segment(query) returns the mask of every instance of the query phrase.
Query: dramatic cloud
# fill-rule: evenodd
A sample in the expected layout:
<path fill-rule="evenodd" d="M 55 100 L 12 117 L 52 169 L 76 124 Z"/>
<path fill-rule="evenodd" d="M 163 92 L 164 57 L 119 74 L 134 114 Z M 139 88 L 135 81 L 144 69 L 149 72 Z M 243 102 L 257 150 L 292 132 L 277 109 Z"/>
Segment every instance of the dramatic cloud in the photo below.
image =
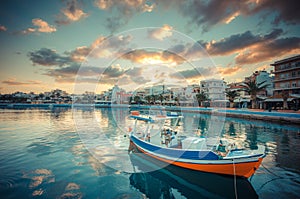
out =
<path fill-rule="evenodd" d="M 232 67 L 228 67 L 224 68 L 222 67 L 218 67 L 217 69 L 220 74 L 220 75 L 225 76 L 229 76 L 233 75 L 242 70 L 242 67 L 240 66 L 236 66 Z"/>
<path fill-rule="evenodd" d="M 191 0 L 186 2 L 182 3 L 182 9 L 180 9 L 183 15 L 190 18 L 190 24 L 196 24 L 202 27 L 204 31 L 208 31 L 212 26 L 219 24 L 227 24 L 239 16 L 245 16 L 258 14 L 265 15 L 276 15 L 273 23 L 277 24 L 280 22 L 285 22 L 288 24 L 296 24 L 300 22 L 299 4 L 297 0 L 284 1 L 280 0 L 262 0 L 258 1 L 254 0 L 243 1 L 237 0 L 229 1 L 209 0 L 211 1 L 199 0 Z"/>
<path fill-rule="evenodd" d="M 170 66 L 174 66 L 183 63 L 185 60 L 181 57 L 173 53 L 171 53 L 167 51 L 150 51 L 142 49 L 140 50 L 135 50 L 128 53 L 122 56 L 122 58 L 127 59 L 131 61 L 136 63 L 149 64 L 169 64 Z"/>
<path fill-rule="evenodd" d="M 240 9 L 244 7 L 245 1 L 223 1 L 213 0 L 209 1 L 199 0 L 191 0 L 186 2 L 182 3 L 182 8 L 180 10 L 184 16 L 190 18 L 190 24 L 195 24 L 202 27 L 203 31 L 207 31 L 213 26 L 217 24 L 224 23 L 229 23 L 236 17 L 240 14 Z"/>
<path fill-rule="evenodd" d="M 7 28 L 5 26 L 1 25 L 0 26 L 0 32 L 8 31 L 7 30 Z"/>
<path fill-rule="evenodd" d="M 106 18 L 106 28 L 108 28 L 112 33 L 119 29 L 121 26 L 126 25 L 131 17 L 138 13 L 148 12 L 152 12 L 155 6 L 155 4 L 151 4 L 145 0 L 126 0 L 122 1 L 116 0 L 95 0 L 95 4 L 99 9 L 117 13 L 117 15 L 113 17 L 110 17 Z"/>
<path fill-rule="evenodd" d="M 273 59 L 277 59 L 282 56 L 286 56 L 288 54 L 299 54 L 300 52 L 300 37 L 291 37 L 289 38 L 282 38 L 263 43 L 259 44 L 256 45 L 247 50 L 243 51 L 236 56 L 235 60 L 237 65 L 245 64 L 249 64 L 258 63 L 266 61 L 273 61 Z"/>
<path fill-rule="evenodd" d="M 88 14 L 84 12 L 79 4 L 76 0 L 71 0 L 66 2 L 66 7 L 61 10 L 61 14 L 58 15 L 58 20 L 56 20 L 56 23 L 60 25 L 64 25 L 69 24 L 72 22 L 75 22 L 80 20 L 88 16 Z"/>
<path fill-rule="evenodd" d="M 245 32 L 240 34 L 236 34 L 226 38 L 221 39 L 220 41 L 212 41 L 208 43 L 203 44 L 207 52 L 211 55 L 227 55 L 231 54 L 236 53 L 244 49 L 255 45 L 262 42 L 267 42 L 278 37 L 283 33 L 283 29 L 275 29 L 270 33 L 264 36 L 257 35 L 253 35 L 252 32 L 248 31 Z"/>
<path fill-rule="evenodd" d="M 299 53 L 299 37 L 281 38 L 284 33 L 283 29 L 275 29 L 270 32 L 264 35 L 254 35 L 251 31 L 247 31 L 239 34 L 235 34 L 217 41 L 203 42 L 205 41 L 199 41 L 193 44 L 181 44 L 173 46 L 168 50 L 182 57 L 189 58 L 187 59 L 201 57 L 205 51 L 211 56 L 219 56 L 236 55 L 235 60 L 236 64 L 239 65 L 257 63 L 264 61 L 269 61 L 273 58 L 283 56 L 286 54 L 295 54 Z M 221 74 L 225 72 L 224 70 L 221 70 Z M 234 69 L 238 69 L 238 67 Z"/>
<path fill-rule="evenodd" d="M 125 70 L 118 64 L 114 65 L 112 65 L 106 68 L 103 74 L 106 78 L 112 78 L 119 77 L 125 73 L 127 71 Z"/>
<path fill-rule="evenodd" d="M 274 20 L 274 23 L 277 24 L 281 22 L 286 22 L 287 24 L 291 24 L 295 25 L 300 23 L 300 15 L 299 8 L 300 10 L 300 5 L 298 0 L 290 0 L 286 1 L 278 0 L 261 0 L 257 2 L 253 9 L 248 13 L 253 14 L 263 11 L 267 11 L 270 14 L 274 14 L 274 10 L 277 14 Z"/>
<path fill-rule="evenodd" d="M 14 78 L 10 78 L 10 79 L 2 81 L 3 84 L 5 84 L 13 86 L 24 85 L 34 85 L 41 84 L 41 81 L 30 80 L 26 81 L 18 81 Z"/>
<path fill-rule="evenodd" d="M 103 73 L 104 69 L 104 68 L 90 66 L 86 66 L 82 67 L 78 63 L 74 63 L 70 65 L 65 67 L 48 69 L 47 70 L 44 74 L 45 75 L 49 76 L 54 78 L 56 82 L 73 83 L 75 82 L 76 74 L 77 75 L 79 75 L 77 80 L 76 81 L 77 82 L 79 83 L 84 82 L 95 82 L 98 78 L 101 73 Z"/>
<path fill-rule="evenodd" d="M 213 73 L 212 68 L 206 67 L 201 67 L 196 69 L 196 68 L 185 70 L 180 71 L 170 74 L 171 79 L 172 78 L 181 79 L 193 79 L 202 77 L 206 77 L 211 76 L 214 72 Z"/>
<path fill-rule="evenodd" d="M 53 50 L 46 48 L 40 48 L 42 49 L 33 52 L 29 52 L 28 55 L 28 56 L 34 65 L 35 64 L 45 66 L 63 66 L 72 63 L 71 57 L 59 55 L 55 50 Z"/>
<path fill-rule="evenodd" d="M 150 31 L 149 32 L 149 37 L 155 39 L 159 40 L 163 40 L 164 38 L 172 36 L 172 29 L 174 29 L 170 26 L 166 24 L 161 28 L 154 29 Z"/>
<path fill-rule="evenodd" d="M 101 57 L 108 57 L 112 55 L 117 56 L 116 54 L 118 54 L 122 52 L 127 50 L 126 45 L 131 41 L 132 37 L 129 35 L 125 36 L 121 35 L 117 36 L 107 37 L 102 36 L 98 37 L 90 46 L 84 46 L 78 47 L 74 50 L 70 52 L 71 58 L 75 61 L 81 62 L 86 60 L 87 56 L 96 57 L 100 58 Z"/>

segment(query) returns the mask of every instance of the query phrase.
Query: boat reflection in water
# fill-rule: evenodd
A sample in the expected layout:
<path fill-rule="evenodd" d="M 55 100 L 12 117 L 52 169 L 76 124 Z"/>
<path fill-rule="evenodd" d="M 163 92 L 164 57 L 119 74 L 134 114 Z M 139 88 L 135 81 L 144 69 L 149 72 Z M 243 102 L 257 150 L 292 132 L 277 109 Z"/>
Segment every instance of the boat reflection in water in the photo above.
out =
<path fill-rule="evenodd" d="M 162 163 L 142 153 L 130 153 L 130 157 L 135 173 L 130 174 L 130 184 L 143 193 L 149 198 L 182 198 L 182 196 L 189 198 L 258 198 L 258 196 L 251 184 L 246 178 L 242 178 L 217 174 L 201 172 L 178 167 L 171 165 L 166 166 L 161 164 Z M 160 166 L 165 166 L 164 168 Z"/>

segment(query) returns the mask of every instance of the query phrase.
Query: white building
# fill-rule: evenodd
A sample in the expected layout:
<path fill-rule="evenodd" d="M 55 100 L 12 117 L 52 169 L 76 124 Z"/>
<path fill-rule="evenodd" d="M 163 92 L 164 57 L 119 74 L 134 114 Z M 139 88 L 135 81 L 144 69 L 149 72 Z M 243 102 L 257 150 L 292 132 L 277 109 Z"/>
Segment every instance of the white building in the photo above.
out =
<path fill-rule="evenodd" d="M 214 79 L 206 79 L 208 80 L 204 80 L 200 81 L 200 92 L 204 92 L 204 93 L 208 94 L 209 99 L 212 101 L 225 100 L 226 98 L 225 90 L 226 86 L 226 82 L 224 80 Z"/>
<path fill-rule="evenodd" d="M 268 85 L 265 90 L 266 90 L 265 95 L 268 96 L 273 96 L 273 92 L 274 88 L 273 83 L 273 77 L 270 76 L 270 73 L 269 73 L 265 71 L 259 71 L 256 77 L 256 84 L 261 84 L 259 83 L 266 82 L 262 84 L 262 86 L 264 85 Z"/>

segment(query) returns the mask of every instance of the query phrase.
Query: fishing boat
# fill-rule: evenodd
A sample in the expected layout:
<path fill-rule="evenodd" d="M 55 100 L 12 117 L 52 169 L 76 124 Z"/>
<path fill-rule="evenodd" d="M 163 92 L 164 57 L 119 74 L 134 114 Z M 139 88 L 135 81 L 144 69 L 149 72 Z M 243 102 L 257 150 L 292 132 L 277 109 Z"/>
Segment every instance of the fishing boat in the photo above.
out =
<path fill-rule="evenodd" d="M 142 115 L 135 111 L 131 117 L 135 120 L 134 127 L 129 129 L 130 146 L 129 149 L 130 152 L 141 152 L 154 159 L 165 163 L 184 168 L 197 171 L 236 176 L 248 178 L 252 176 L 259 167 L 265 155 L 265 146 L 260 145 L 254 150 L 243 148 L 238 148 L 233 145 L 235 144 L 223 139 L 213 146 L 208 144 L 208 139 L 200 136 L 185 136 L 184 133 L 179 133 L 169 126 L 164 126 L 165 122 L 171 119 L 176 119 L 175 126 L 181 117 L 182 116 L 174 115 L 168 115 L 146 116 Z M 139 120 L 146 122 L 146 128 L 141 131 L 137 126 Z M 158 128 L 153 127 L 156 122 L 158 127 Z"/>

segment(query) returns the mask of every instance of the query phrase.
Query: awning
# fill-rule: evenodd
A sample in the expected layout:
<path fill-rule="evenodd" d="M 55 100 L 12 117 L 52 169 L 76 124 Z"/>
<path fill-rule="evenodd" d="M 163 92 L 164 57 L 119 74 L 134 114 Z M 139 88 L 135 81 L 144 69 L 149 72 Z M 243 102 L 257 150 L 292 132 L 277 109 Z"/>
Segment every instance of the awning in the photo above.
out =
<path fill-rule="evenodd" d="M 248 99 L 235 99 L 234 101 L 235 103 L 244 102 L 250 102 L 252 100 Z"/>
<path fill-rule="evenodd" d="M 290 94 L 291 97 L 296 98 L 300 98 L 300 94 Z"/>
<path fill-rule="evenodd" d="M 283 102 L 283 99 L 281 98 L 268 98 L 270 99 L 266 99 L 265 102 Z M 288 98 L 287 101 L 289 101 L 289 102 L 293 100 L 295 98 Z"/>

